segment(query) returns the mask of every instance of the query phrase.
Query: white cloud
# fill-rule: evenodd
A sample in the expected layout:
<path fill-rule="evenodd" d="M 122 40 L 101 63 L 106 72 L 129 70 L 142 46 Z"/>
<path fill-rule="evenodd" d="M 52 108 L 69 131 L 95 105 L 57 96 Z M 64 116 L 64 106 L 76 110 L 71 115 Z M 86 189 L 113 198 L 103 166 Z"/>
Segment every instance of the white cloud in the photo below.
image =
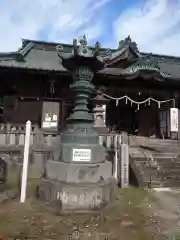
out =
<path fill-rule="evenodd" d="M 163 54 L 174 55 L 180 55 L 180 49 L 179 45 L 180 39 L 180 0 L 148 0 L 136 5 L 121 13 L 121 15 L 116 20 L 113 25 L 114 31 L 114 35 L 116 40 L 116 44 L 120 40 L 130 35 L 133 41 L 137 43 L 140 51 L 150 52 Z"/>
<path fill-rule="evenodd" d="M 34 39 L 45 40 L 53 42 L 63 42 L 72 43 L 72 39 L 86 33 L 90 42 L 94 42 L 102 37 L 105 47 L 116 47 L 119 41 L 130 35 L 133 41 L 137 42 L 140 51 L 150 52 L 173 55 L 180 55 L 180 49 L 179 45 L 180 39 L 180 0 L 142 0 L 136 1 L 136 4 L 121 12 L 120 16 L 113 22 L 109 22 L 108 18 L 102 17 L 104 12 L 103 9 L 113 12 L 113 8 L 120 4 L 115 0 L 42 0 L 0 0 L 0 29 L 1 33 L 0 42 L 0 52 L 11 51 L 17 50 L 20 47 L 22 38 Z M 112 10 L 106 8 L 106 4 L 111 1 Z M 109 32 L 111 28 L 113 25 L 113 32 Z M 111 34 L 111 40 L 109 40 L 109 33 Z M 42 31 L 45 37 L 42 39 Z M 121 1 L 128 1 L 126 0 L 118 0 Z"/>
<path fill-rule="evenodd" d="M 96 17 L 96 26 L 92 26 L 92 22 L 97 11 L 105 5 L 109 0 L 89 0 L 52 0 L 48 1 L 40 0 L 8 0 L 4 1 L 0 2 L 0 28 L 1 32 L 0 43 L 0 52 L 13 51 L 20 47 L 22 38 L 38 39 L 41 31 L 46 31 L 46 40 L 59 42 L 63 41 L 68 42 L 72 42 L 73 37 L 78 37 L 77 33 L 82 33 L 81 29 L 88 34 L 89 38 L 93 39 L 99 36 L 102 32 L 103 25 L 101 21 Z"/>

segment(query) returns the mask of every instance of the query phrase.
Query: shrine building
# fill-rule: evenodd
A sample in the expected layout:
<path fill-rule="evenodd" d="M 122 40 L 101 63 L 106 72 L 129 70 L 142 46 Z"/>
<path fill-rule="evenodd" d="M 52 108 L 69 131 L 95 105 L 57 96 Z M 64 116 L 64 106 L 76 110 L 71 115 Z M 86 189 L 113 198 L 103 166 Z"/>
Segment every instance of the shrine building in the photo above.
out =
<path fill-rule="evenodd" d="M 89 105 L 94 115 L 94 124 L 97 130 L 102 133 L 118 133 L 122 131 L 128 132 L 128 134 L 155 138 L 179 139 L 180 133 L 180 127 L 178 114 L 180 107 L 180 57 L 168 56 L 141 52 L 136 43 L 132 41 L 130 37 L 120 41 L 116 49 L 109 49 L 101 48 L 101 52 L 102 56 L 109 54 L 111 56 L 105 64 L 105 68 L 97 73 L 93 80 L 96 90 Z M 0 53 L 0 77 L 1 81 L 0 98 L 1 109 L 0 116 L 0 124 L 13 126 L 22 126 L 28 120 L 39 129 L 59 132 L 65 128 L 66 121 L 73 107 L 74 97 L 70 88 L 72 82 L 72 78 L 69 72 L 63 68 L 56 51 L 57 43 L 29 40 L 24 39 L 20 48 L 16 52 Z M 72 45 L 68 44 L 61 44 L 64 52 L 68 55 L 72 52 Z"/>

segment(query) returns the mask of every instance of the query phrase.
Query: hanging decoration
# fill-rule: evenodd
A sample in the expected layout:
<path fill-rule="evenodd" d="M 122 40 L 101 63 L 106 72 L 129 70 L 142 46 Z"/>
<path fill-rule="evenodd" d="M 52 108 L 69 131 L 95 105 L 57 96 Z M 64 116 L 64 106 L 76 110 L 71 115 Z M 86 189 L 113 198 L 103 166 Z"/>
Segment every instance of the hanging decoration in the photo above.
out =
<path fill-rule="evenodd" d="M 119 100 L 120 99 L 116 99 L 116 106 L 118 106 Z"/>
<path fill-rule="evenodd" d="M 165 100 L 158 100 L 154 98 L 150 97 L 142 101 L 136 101 L 130 98 L 129 96 L 125 95 L 121 97 L 117 98 L 111 96 L 106 94 L 101 94 L 105 97 L 116 101 L 116 106 L 118 106 L 119 101 L 125 99 L 127 105 L 128 101 L 131 103 L 131 107 L 133 103 L 134 104 L 137 104 L 137 109 L 138 111 L 141 104 L 146 104 L 147 102 L 149 107 L 151 103 L 152 102 L 156 102 L 158 104 L 158 108 L 160 108 L 161 104 L 173 101 L 174 103 L 175 101 L 175 99 L 173 98 Z"/>
<path fill-rule="evenodd" d="M 148 106 L 150 106 L 150 98 L 148 101 Z"/>

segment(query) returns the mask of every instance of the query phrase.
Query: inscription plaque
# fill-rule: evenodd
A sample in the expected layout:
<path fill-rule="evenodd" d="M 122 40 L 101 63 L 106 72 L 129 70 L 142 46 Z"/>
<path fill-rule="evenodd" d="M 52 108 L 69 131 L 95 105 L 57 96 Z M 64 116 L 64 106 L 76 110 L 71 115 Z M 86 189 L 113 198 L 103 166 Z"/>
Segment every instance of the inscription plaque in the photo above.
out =
<path fill-rule="evenodd" d="M 91 149 L 73 149 L 73 154 L 72 152 L 73 157 L 72 155 L 72 160 L 75 162 L 87 162 L 91 161 Z"/>

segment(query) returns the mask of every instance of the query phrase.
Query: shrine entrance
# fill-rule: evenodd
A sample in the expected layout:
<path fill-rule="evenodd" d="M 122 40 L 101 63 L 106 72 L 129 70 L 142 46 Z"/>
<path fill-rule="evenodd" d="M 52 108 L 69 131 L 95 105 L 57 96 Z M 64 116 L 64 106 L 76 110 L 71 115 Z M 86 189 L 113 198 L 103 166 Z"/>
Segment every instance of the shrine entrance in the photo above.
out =
<path fill-rule="evenodd" d="M 107 114 L 106 122 L 110 132 L 118 132 L 125 131 L 129 134 L 137 135 L 141 136 L 150 137 L 160 137 L 159 115 L 159 110 L 156 106 L 152 104 L 151 106 L 142 106 L 138 109 L 137 110 L 137 105 L 132 106 L 129 104 L 124 103 L 123 101 L 119 102 L 118 106 L 117 107 L 114 101 L 110 101 L 107 106 L 107 110 L 106 114 Z"/>
<path fill-rule="evenodd" d="M 120 102 L 118 106 L 116 106 L 114 101 L 110 101 L 107 106 L 107 110 L 106 115 L 107 113 L 106 123 L 110 131 L 114 131 L 118 132 L 125 131 L 129 133 L 130 134 L 134 133 L 136 128 L 137 128 L 136 125 L 135 114 L 134 109 L 127 105 L 121 102 Z"/>

